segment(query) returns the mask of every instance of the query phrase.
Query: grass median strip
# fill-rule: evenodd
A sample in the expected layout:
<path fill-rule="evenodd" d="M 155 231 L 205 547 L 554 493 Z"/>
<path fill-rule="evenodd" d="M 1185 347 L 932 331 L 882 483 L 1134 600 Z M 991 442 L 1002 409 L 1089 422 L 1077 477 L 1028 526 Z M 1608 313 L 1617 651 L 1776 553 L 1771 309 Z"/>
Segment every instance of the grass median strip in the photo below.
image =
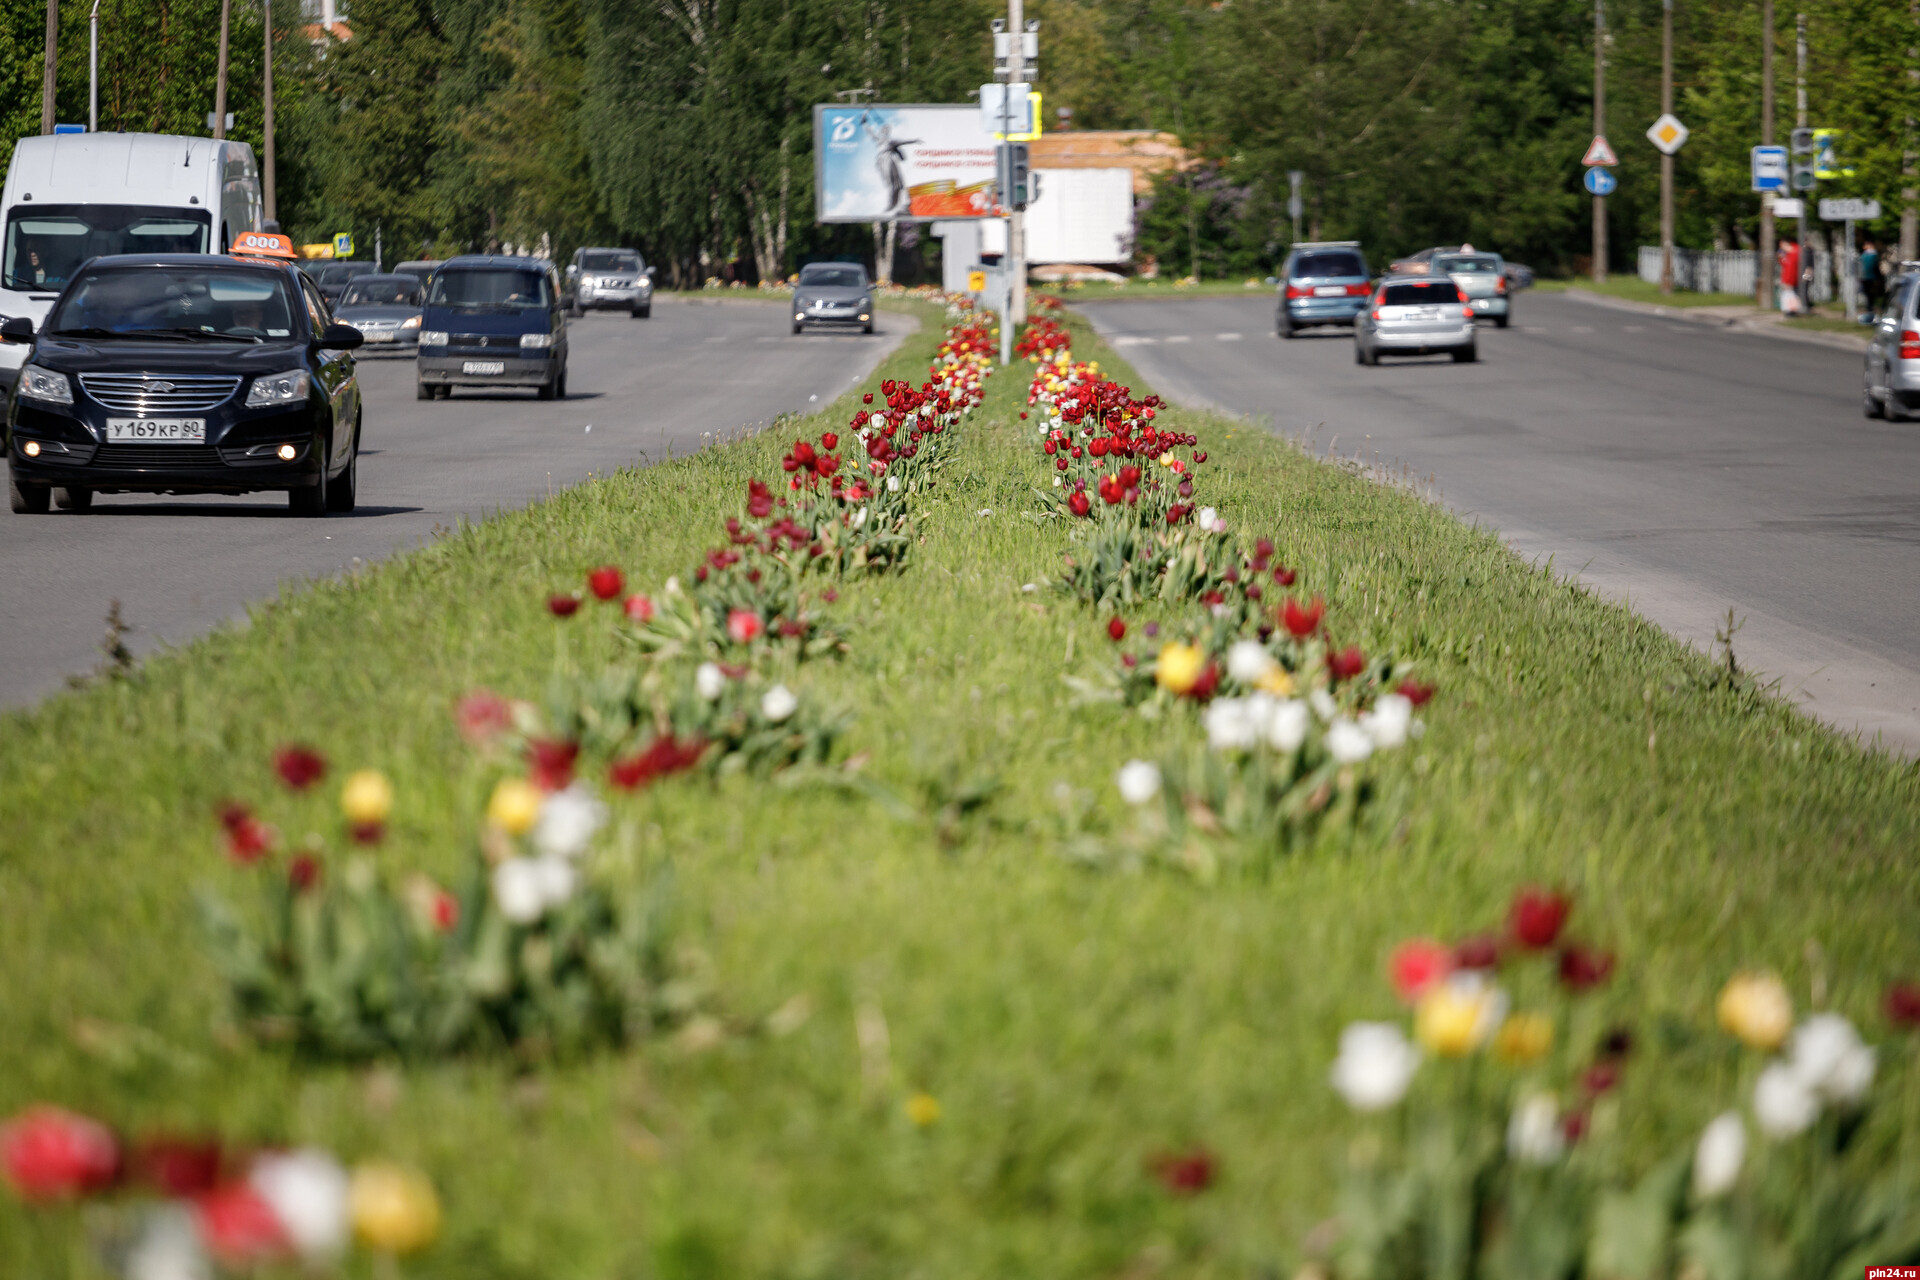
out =
<path fill-rule="evenodd" d="M 998 371 L 930 493 L 904 572 L 843 581 L 828 616 L 850 647 L 793 674 L 795 692 L 849 709 L 847 786 L 681 778 L 611 802 L 618 837 L 673 871 L 681 967 L 706 984 L 703 1016 L 624 1053 L 341 1066 L 308 1061 L 237 1037 L 193 912 L 197 884 L 238 896 L 248 874 L 222 856 L 214 816 L 225 798 L 270 790 L 275 747 L 309 741 L 340 770 L 377 766 L 395 789 L 379 863 L 449 879 L 470 852 L 491 776 L 461 741 L 452 708 L 475 686 L 538 700 L 553 676 L 634 661 L 593 610 L 559 622 L 545 601 L 608 562 L 650 587 L 698 563 L 754 478 L 777 480 L 795 437 L 841 428 L 858 398 L 743 441 L 587 483 L 348 578 L 288 592 L 238 628 L 0 722 L 0 982 L 0 1115 L 45 1098 L 130 1126 L 214 1129 L 236 1142 L 316 1143 L 349 1157 L 376 1151 L 429 1171 L 447 1210 L 445 1236 L 407 1274 L 517 1276 L 1233 1275 L 1294 1264 L 1302 1237 L 1327 1214 L 1349 1131 L 1327 1072 L 1344 1021 L 1393 1010 L 1382 957 L 1408 934 L 1461 935 L 1523 880 L 1571 889 L 1580 930 L 1619 958 L 1585 1033 L 1630 1024 L 1639 1047 L 1618 1088 L 1627 1159 L 1642 1166 L 1718 1112 L 1735 1068 L 1699 1028 L 1729 973 L 1758 965 L 1870 1027 L 1883 982 L 1920 970 L 1911 924 L 1920 793 L 1913 767 L 1841 740 L 1624 611 L 1517 562 L 1493 536 L 1226 417 L 1169 412 L 1209 450 L 1204 496 L 1228 527 L 1266 535 L 1357 646 L 1410 660 L 1437 689 L 1424 738 L 1380 762 L 1382 785 L 1407 799 L 1387 828 L 1326 826 L 1253 874 L 1092 871 L 1063 855 L 1071 840 L 1120 828 L 1119 764 L 1201 736 L 1196 718 L 1083 700 L 1069 681 L 1115 661 L 1108 617 L 1034 585 L 1061 573 L 1067 526 L 1034 518 L 1051 474 L 1023 422 L 1028 366 Z M 32 1213 L 0 1200 L 0 1271 L 83 1276 L 77 1213 Z M 944 322 L 922 303 L 923 328 L 874 377 L 920 380 Z M 334 791 L 316 787 L 276 815 L 290 842 L 333 821 Z M 1083 324 L 1071 323 L 1075 353 L 1131 380 Z M 1874 1141 L 1911 1156 L 1913 1126 Z M 1171 619 L 1140 607 L 1130 626 Z"/>

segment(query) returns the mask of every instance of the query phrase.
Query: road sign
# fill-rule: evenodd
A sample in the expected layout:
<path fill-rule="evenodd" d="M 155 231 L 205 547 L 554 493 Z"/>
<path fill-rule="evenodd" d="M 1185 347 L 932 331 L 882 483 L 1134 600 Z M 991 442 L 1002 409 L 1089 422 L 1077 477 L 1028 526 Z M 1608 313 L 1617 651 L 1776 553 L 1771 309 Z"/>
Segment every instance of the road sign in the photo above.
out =
<path fill-rule="evenodd" d="M 1805 204 L 1804 200 L 1798 197 L 1783 197 L 1774 199 L 1772 210 L 1774 217 L 1782 219 L 1796 219 L 1804 216 Z"/>
<path fill-rule="evenodd" d="M 88 131 L 85 125 L 75 123 L 71 124 L 55 123 L 54 130 L 55 135 L 74 134 L 83 134 Z"/>
<path fill-rule="evenodd" d="M 1853 198 L 1832 198 L 1819 200 L 1818 211 L 1821 219 L 1829 222 L 1866 221 L 1878 219 L 1882 213 L 1881 205 L 1876 200 Z"/>
<path fill-rule="evenodd" d="M 1785 190 L 1788 184 L 1789 164 L 1787 148 L 1777 146 L 1756 146 L 1751 149 L 1751 189 L 1757 192 Z"/>
<path fill-rule="evenodd" d="M 1683 146 L 1689 135 L 1689 130 L 1670 112 L 1659 117 L 1648 130 L 1646 135 L 1662 153 L 1671 156 Z"/>
<path fill-rule="evenodd" d="M 979 293 L 984 292 L 987 286 L 987 273 L 982 270 L 973 270 L 968 273 L 967 282 L 967 292 L 972 293 Z"/>
<path fill-rule="evenodd" d="M 1586 152 L 1581 163 L 1586 166 L 1610 166 L 1619 164 L 1616 155 L 1603 135 L 1596 135 Z"/>
<path fill-rule="evenodd" d="M 1855 171 L 1852 167 L 1843 165 L 1838 156 L 1838 149 L 1843 130 L 1817 127 L 1811 131 L 1813 144 L 1814 166 L 1816 177 L 1822 180 L 1853 176 Z"/>
<path fill-rule="evenodd" d="M 1606 196 L 1612 194 L 1617 187 L 1617 180 L 1610 169 L 1594 166 L 1585 171 L 1584 184 L 1587 190 L 1595 196 Z"/>
<path fill-rule="evenodd" d="M 333 255 L 337 258 L 344 258 L 351 257 L 354 252 L 354 244 L 352 234 L 348 233 L 337 233 L 332 237 Z"/>
<path fill-rule="evenodd" d="M 981 85 L 979 94 L 982 127 L 992 138 L 1013 141 L 1031 141 L 1041 135 L 1042 96 L 1026 83 Z"/>

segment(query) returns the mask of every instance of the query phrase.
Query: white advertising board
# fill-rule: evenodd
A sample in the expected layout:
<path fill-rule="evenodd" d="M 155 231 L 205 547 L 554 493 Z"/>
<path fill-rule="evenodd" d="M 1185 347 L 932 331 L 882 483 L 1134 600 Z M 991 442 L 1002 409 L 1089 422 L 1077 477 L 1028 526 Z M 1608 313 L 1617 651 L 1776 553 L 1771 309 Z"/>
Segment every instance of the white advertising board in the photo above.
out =
<path fill-rule="evenodd" d="M 1130 255 L 1134 215 L 1132 170 L 1123 168 L 1035 170 L 1039 177 L 1039 194 L 1026 210 L 1027 260 L 1030 264 L 1107 264 L 1125 261 Z"/>
<path fill-rule="evenodd" d="M 1003 216 L 1004 211 L 995 205 L 996 141 L 982 129 L 980 109 L 974 105 L 884 105 L 846 106 L 821 104 L 813 108 L 816 170 L 816 218 L 822 222 L 925 221 Z"/>

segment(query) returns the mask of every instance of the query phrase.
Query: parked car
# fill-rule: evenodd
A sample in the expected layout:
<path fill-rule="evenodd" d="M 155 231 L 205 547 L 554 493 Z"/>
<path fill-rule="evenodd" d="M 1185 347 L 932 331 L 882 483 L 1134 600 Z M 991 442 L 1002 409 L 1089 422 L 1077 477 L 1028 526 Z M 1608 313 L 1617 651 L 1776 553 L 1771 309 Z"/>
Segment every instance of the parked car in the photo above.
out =
<path fill-rule="evenodd" d="M 563 287 L 571 314 L 579 315 L 588 309 L 625 309 L 636 320 L 650 317 L 652 287 L 656 268 L 646 265 L 636 250 L 615 248 L 582 248 L 576 252 L 566 271 Z"/>
<path fill-rule="evenodd" d="M 315 516 L 354 509 L 362 425 L 360 394 L 350 354 L 363 340 L 358 330 L 334 323 L 316 287 L 292 264 L 226 257 L 142 254 L 94 258 L 66 285 L 37 336 L 32 320 L 20 316 L 0 323 L 0 339 L 30 347 L 5 424 L 11 503 L 17 513 L 44 513 L 54 497 L 65 509 L 86 511 L 96 492 L 238 493 L 285 489 L 294 515 Z"/>
<path fill-rule="evenodd" d="M 425 300 L 418 346 L 417 397 L 422 400 L 449 397 L 454 386 L 533 388 L 542 400 L 565 398 L 568 349 L 566 319 L 558 277 L 550 263 L 529 257 L 476 255 L 451 258 L 435 272 Z"/>
<path fill-rule="evenodd" d="M 1291 339 L 1299 329 L 1323 325 L 1350 326 L 1363 306 L 1370 290 L 1370 275 L 1357 241 L 1335 242 L 1304 242 L 1292 248 L 1278 277 L 1276 330 L 1281 338 Z"/>
<path fill-rule="evenodd" d="M 334 319 L 359 330 L 370 348 L 400 351 L 408 355 L 416 354 L 421 323 L 424 291 L 419 280 L 412 274 L 361 275 L 348 284 L 333 307 Z"/>
<path fill-rule="evenodd" d="M 1865 355 L 1862 400 L 1864 416 L 1902 422 L 1920 411 L 1920 274 L 1908 269 L 1890 278 Z"/>
<path fill-rule="evenodd" d="M 1455 362 L 1473 362 L 1477 357 L 1472 309 L 1455 284 L 1443 274 L 1420 279 L 1388 277 L 1377 286 L 1355 325 L 1355 362 L 1364 365 L 1377 365 L 1382 355 L 1411 355 L 1450 354 Z"/>
<path fill-rule="evenodd" d="M 864 333 L 874 332 L 871 285 L 863 265 L 856 263 L 813 263 L 803 266 L 794 288 L 792 333 L 800 334 L 809 323 L 840 323 L 861 325 Z"/>
<path fill-rule="evenodd" d="M 1471 307 L 1474 316 L 1491 318 L 1499 329 L 1507 327 L 1510 316 L 1510 301 L 1504 264 L 1499 255 L 1483 252 L 1437 254 L 1430 260 L 1432 273 L 1450 278 Z"/>
<path fill-rule="evenodd" d="M 433 273 L 444 264 L 443 260 L 410 260 L 399 263 L 392 269 L 393 273 L 414 276 L 420 283 L 423 293 L 430 284 Z"/>
<path fill-rule="evenodd" d="M 377 269 L 375 263 L 368 261 L 336 260 L 317 260 L 307 266 L 307 272 L 329 304 L 336 302 L 349 282 L 361 275 L 374 274 Z"/>

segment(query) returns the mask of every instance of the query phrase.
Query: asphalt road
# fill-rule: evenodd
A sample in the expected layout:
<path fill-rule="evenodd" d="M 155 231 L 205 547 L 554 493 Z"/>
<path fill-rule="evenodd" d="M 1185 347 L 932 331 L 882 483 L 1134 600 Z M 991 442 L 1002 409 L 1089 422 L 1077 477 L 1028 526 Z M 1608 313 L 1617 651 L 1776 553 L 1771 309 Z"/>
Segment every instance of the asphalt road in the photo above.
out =
<path fill-rule="evenodd" d="M 1854 352 L 1615 309 L 1561 295 L 1521 294 L 1510 329 L 1480 328 L 1480 363 L 1406 359 L 1358 367 L 1347 330 L 1321 330 L 1286 343 L 1274 336 L 1274 299 L 1264 290 L 1254 297 L 1088 303 L 1082 309 L 1162 396 L 1254 417 L 1315 447 L 1426 481 L 1454 511 L 1495 528 L 1524 557 L 1545 558 L 1692 643 L 1707 648 L 1730 607 L 1745 621 L 1734 642 L 1742 665 L 1780 679 L 1783 691 L 1831 722 L 1912 754 L 1920 749 L 1920 425 L 1864 420 L 1859 407 L 1862 358 Z"/>
<path fill-rule="evenodd" d="M 619 313 L 592 313 L 571 323 L 568 400 L 539 403 L 530 393 L 456 391 L 451 401 L 417 402 L 412 360 L 373 356 L 359 362 L 365 408 L 356 513 L 317 519 L 292 519 L 281 492 L 233 497 L 99 495 L 91 512 L 22 516 L 0 510 L 0 706 L 23 705 L 61 687 L 67 676 L 97 668 L 109 602 L 119 600 L 135 653 L 191 639 L 277 591 L 282 583 L 332 575 L 419 544 L 436 528 L 516 506 L 597 472 L 694 451 L 709 434 L 722 435 L 830 401 L 866 375 L 918 322 L 883 310 L 875 336 L 823 331 L 790 336 L 781 305 L 755 300 L 685 300 L 662 297 L 644 322 Z"/>

